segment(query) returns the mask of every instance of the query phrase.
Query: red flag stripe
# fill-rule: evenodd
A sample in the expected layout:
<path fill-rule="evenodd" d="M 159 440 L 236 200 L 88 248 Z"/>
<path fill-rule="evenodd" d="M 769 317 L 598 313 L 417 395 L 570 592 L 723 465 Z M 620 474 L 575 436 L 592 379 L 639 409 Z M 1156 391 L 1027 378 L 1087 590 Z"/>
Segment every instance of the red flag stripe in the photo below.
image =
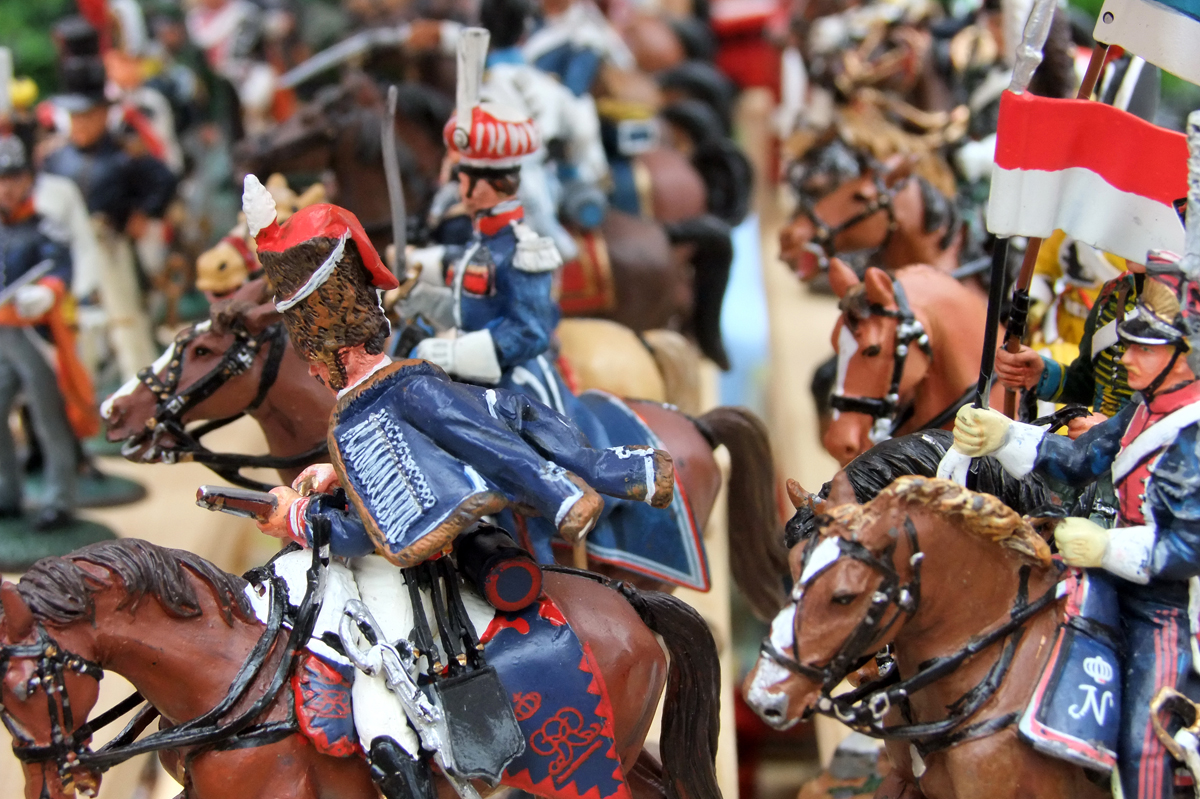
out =
<path fill-rule="evenodd" d="M 1054 99 L 1004 91 L 1001 102 L 995 163 L 1005 169 L 1056 171 L 1073 167 L 1085 168 L 1098 174 L 1113 187 L 1167 204 L 1187 194 L 1187 143 L 1184 135 L 1155 126 L 1119 109 L 1098 102 Z"/>

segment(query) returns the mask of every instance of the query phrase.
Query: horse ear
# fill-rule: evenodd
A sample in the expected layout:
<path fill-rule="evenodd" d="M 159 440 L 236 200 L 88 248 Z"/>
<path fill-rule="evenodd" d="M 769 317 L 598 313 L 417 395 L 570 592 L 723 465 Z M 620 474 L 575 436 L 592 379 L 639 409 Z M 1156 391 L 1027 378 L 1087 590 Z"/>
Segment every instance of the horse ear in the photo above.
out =
<path fill-rule="evenodd" d="M 828 273 L 830 285 L 837 296 L 842 299 L 853 286 L 859 285 L 860 281 L 852 268 L 837 258 L 831 258 Z"/>
<path fill-rule="evenodd" d="M 812 508 L 816 496 L 804 490 L 796 480 L 789 478 L 786 482 L 786 489 L 788 497 L 795 509 L 799 510 L 806 507 Z"/>
<path fill-rule="evenodd" d="M 886 309 L 895 309 L 896 305 L 894 288 L 892 279 L 884 270 L 874 267 L 868 267 L 865 276 L 865 290 L 868 301 L 873 305 Z"/>
<path fill-rule="evenodd" d="M 851 504 L 859 505 L 851 482 L 846 472 L 842 470 L 837 473 L 831 482 L 831 488 L 827 502 L 829 506 L 834 507 Z"/>
<path fill-rule="evenodd" d="M 267 303 L 256 306 L 245 313 L 244 320 L 245 327 L 250 334 L 257 335 L 283 318 L 282 314 L 276 309 L 272 302 Z"/>
<path fill-rule="evenodd" d="M 8 581 L 4 581 L 0 587 L 0 605 L 3 609 L 9 642 L 14 642 L 23 640 L 29 636 L 33 629 L 35 620 L 31 610 L 19 594 L 15 585 Z"/>
<path fill-rule="evenodd" d="M 895 155 L 887 159 L 884 164 L 885 171 L 882 176 L 886 187 L 891 188 L 912 175 L 917 164 L 917 156 L 910 154 L 904 155 Z"/>

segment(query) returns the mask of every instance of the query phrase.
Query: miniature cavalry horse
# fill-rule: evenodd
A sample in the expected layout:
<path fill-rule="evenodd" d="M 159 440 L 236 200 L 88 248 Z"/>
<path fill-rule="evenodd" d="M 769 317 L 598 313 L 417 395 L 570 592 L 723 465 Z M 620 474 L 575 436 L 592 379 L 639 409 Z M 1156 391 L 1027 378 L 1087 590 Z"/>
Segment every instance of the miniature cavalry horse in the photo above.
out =
<path fill-rule="evenodd" d="M 780 257 L 805 281 L 812 280 L 829 265 L 830 259 L 841 253 L 873 251 L 881 266 L 890 272 L 915 264 L 927 264 L 943 272 L 952 273 L 959 269 L 964 240 L 964 232 L 955 204 L 929 181 L 912 173 L 912 160 L 903 156 L 895 156 L 882 163 L 856 153 L 861 170 L 817 199 L 801 192 L 798 213 L 780 234 Z M 971 281 L 983 297 L 983 289 Z"/>
<path fill-rule="evenodd" d="M 172 462 L 190 460 L 205 463 L 231 482 L 263 490 L 269 487 L 239 476 L 236 464 L 278 468 L 281 480 L 289 484 L 307 464 L 328 460 L 326 437 L 334 396 L 308 373 L 308 366 L 294 351 L 272 303 L 252 304 L 241 298 L 215 306 L 213 318 L 184 331 L 164 356 L 105 402 L 102 409 L 110 441 L 126 441 L 122 453 L 131 460 Z M 734 408 L 717 408 L 695 419 L 659 402 L 627 401 L 628 405 L 655 434 L 673 458 L 676 476 L 698 532 L 703 530 L 721 486 L 721 474 L 712 450 L 724 443 L 731 456 L 728 502 L 731 534 L 739 534 L 730 556 L 734 578 L 760 616 L 769 619 L 783 602 L 782 588 L 761 576 L 780 572 L 785 556 L 781 544 L 769 439 L 761 422 L 749 412 Z M 271 454 L 266 458 L 209 452 L 198 440 L 214 426 L 247 413 L 261 424 Z M 625 572 L 593 560 L 589 568 L 644 586 L 659 586 L 640 575 Z M 248 284 L 243 291 L 248 295 L 262 289 Z M 188 423 L 216 420 L 188 430 Z"/>
<path fill-rule="evenodd" d="M 1016 720 L 1026 708 L 1051 650 L 1064 599 L 1056 598 L 1060 570 L 1052 564 L 1048 546 L 1020 516 L 989 495 L 977 494 L 948 481 L 921 477 L 901 477 L 866 505 L 858 505 L 844 473 L 837 478 L 819 531 L 792 551 L 791 562 L 795 583 L 791 603 L 777 616 L 759 658 L 746 680 L 744 691 L 750 706 L 771 726 L 784 730 L 815 711 L 830 714 L 867 733 L 885 739 L 894 768 L 874 796 L 892 799 L 1069 799 L 1108 796 L 1108 785 L 1094 785 L 1080 767 L 1040 754 L 1017 738 Z M 898 683 L 874 682 L 847 695 L 831 696 L 832 690 L 864 660 L 887 645 L 892 647 Z"/>
<path fill-rule="evenodd" d="M 926 265 L 910 266 L 897 271 L 894 278 L 878 268 L 870 267 L 861 283 L 851 269 L 835 257 L 829 267 L 830 284 L 840 299 L 841 315 L 832 336 L 837 359 L 837 380 L 832 399 L 835 414 L 823 437 L 824 447 L 843 465 L 885 438 L 926 428 L 952 426 L 957 410 L 971 399 L 978 380 L 984 333 L 979 321 L 987 316 L 985 300 L 948 274 Z M 999 403 L 1003 389 L 996 385 L 991 398 Z"/>
<path fill-rule="evenodd" d="M 200 557 L 131 538 L 89 546 L 65 557 L 40 560 L 16 586 L 6 581 L 0 589 L 0 667 L 3 671 L 0 716 L 14 738 L 14 749 L 23 764 L 26 799 L 71 799 L 77 790 L 94 797 L 102 769 L 141 751 L 158 750 L 165 766 L 184 786 L 188 799 L 374 799 L 378 796 L 360 752 L 337 758 L 319 752 L 297 726 L 297 697 L 290 677 L 305 641 L 292 642 L 286 628 L 265 626 L 250 607 L 246 580 L 224 573 Z M 617 757 L 634 799 L 720 799 L 713 768 L 719 703 L 719 681 L 715 647 L 704 621 L 680 600 L 619 585 L 614 588 L 586 576 L 548 572 L 544 588 L 592 656 L 608 695 Z M 143 740 L 108 760 L 107 750 L 89 751 L 93 727 L 87 722 L 98 695 L 98 681 L 108 669 L 127 678 L 163 721 L 153 748 Z M 662 744 L 663 769 L 641 749 L 665 681 L 667 689 Z M 154 719 L 154 714 L 139 714 L 134 737 Z M 670 659 L 669 671 L 655 633 L 661 636 Z"/>

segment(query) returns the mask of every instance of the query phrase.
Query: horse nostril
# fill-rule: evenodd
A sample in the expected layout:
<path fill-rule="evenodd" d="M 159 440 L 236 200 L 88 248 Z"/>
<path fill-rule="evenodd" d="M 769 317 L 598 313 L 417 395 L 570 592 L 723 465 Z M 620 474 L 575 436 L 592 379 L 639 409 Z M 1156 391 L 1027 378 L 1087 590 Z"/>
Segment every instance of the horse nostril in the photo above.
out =
<path fill-rule="evenodd" d="M 764 710 L 764 715 L 769 718 L 774 719 L 780 718 L 783 714 L 778 709 L 771 708 Z"/>

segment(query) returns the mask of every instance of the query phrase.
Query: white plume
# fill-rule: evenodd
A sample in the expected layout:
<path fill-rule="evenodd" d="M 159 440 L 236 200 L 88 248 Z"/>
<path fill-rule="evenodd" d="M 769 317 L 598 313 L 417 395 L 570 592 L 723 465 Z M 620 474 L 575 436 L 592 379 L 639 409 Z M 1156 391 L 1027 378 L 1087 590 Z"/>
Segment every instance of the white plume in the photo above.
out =
<path fill-rule="evenodd" d="M 255 175 L 247 174 L 244 181 L 244 189 L 242 201 L 242 207 L 251 236 L 256 236 L 262 230 L 274 223 L 277 218 L 276 201 Z"/>

